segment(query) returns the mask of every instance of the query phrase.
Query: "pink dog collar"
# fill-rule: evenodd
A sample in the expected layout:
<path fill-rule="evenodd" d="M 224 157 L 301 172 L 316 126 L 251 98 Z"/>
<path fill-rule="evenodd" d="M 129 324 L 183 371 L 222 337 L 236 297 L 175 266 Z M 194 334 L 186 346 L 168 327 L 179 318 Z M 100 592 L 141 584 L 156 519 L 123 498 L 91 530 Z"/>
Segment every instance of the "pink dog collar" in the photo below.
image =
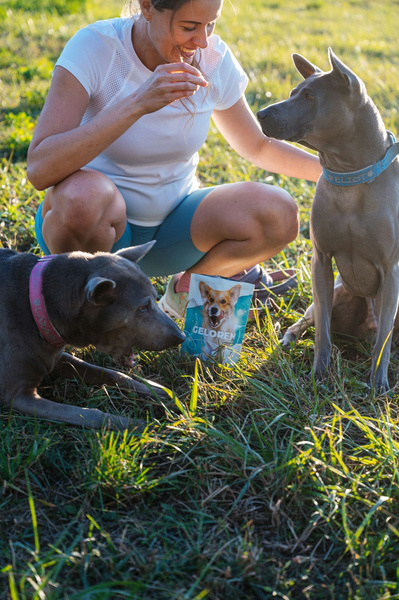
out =
<path fill-rule="evenodd" d="M 49 344 L 56 346 L 63 346 L 67 344 L 61 337 L 51 322 L 46 309 L 42 288 L 43 273 L 50 260 L 55 256 L 53 255 L 48 255 L 38 260 L 31 272 L 29 286 L 29 295 L 32 314 L 41 335 Z"/>

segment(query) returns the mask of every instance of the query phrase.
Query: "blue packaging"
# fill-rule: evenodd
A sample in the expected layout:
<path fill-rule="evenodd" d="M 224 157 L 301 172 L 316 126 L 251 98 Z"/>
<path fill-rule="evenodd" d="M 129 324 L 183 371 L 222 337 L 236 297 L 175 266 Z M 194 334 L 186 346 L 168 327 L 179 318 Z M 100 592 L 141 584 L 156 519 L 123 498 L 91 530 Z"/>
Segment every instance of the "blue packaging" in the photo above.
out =
<path fill-rule="evenodd" d="M 253 284 L 220 277 L 192 274 L 190 284 L 184 331 L 186 335 L 186 339 L 182 346 L 181 351 L 205 360 L 213 360 L 225 364 L 231 365 L 237 362 L 239 358 L 252 298 L 254 288 Z"/>

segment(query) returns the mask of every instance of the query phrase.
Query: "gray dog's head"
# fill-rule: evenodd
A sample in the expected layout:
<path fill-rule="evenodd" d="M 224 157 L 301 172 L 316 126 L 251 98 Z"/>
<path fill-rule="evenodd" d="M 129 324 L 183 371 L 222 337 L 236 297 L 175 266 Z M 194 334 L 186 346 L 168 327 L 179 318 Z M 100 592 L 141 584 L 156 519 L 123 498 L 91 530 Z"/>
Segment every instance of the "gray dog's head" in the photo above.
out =
<path fill-rule="evenodd" d="M 365 86 L 359 78 L 340 60 L 334 55 L 333 51 L 329 48 L 330 71 L 324 72 L 301 55 L 297 54 L 292 55 L 295 66 L 304 79 L 291 93 L 288 99 L 260 110 L 257 114 L 263 133 L 269 137 L 300 143 L 313 149 L 320 150 L 331 144 L 332 140 L 350 126 L 349 122 L 358 105 L 362 103 L 366 94 Z M 343 105 L 349 106 L 351 110 L 343 110 Z"/>
<path fill-rule="evenodd" d="M 156 301 L 157 294 L 150 280 L 136 263 L 151 249 L 154 241 L 143 245 L 124 249 L 114 254 L 100 252 L 93 255 L 77 252 L 58 256 L 54 261 L 58 268 L 48 268 L 48 288 L 53 290 L 52 295 L 46 303 L 51 311 L 55 318 L 54 324 L 68 343 L 77 346 L 92 345 L 116 358 L 129 357 L 134 348 L 148 350 L 160 350 L 181 344 L 186 337 L 172 319 L 160 310 Z M 62 271 L 62 285 L 64 290 L 62 308 L 57 310 L 58 303 L 54 301 L 55 290 L 60 284 L 60 271 Z"/>

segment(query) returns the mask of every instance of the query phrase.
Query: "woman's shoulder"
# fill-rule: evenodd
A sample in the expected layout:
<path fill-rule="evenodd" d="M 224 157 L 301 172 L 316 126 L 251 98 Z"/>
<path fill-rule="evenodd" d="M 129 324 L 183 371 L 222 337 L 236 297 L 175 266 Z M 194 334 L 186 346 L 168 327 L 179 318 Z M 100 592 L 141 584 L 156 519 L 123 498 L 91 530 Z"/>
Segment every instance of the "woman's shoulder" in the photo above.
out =
<path fill-rule="evenodd" d="M 123 44 L 124 40 L 130 33 L 127 28 L 131 29 L 132 23 L 130 18 L 116 18 L 94 22 L 78 30 L 73 37 L 69 40 L 64 49 L 63 54 L 79 54 L 83 51 L 98 60 L 105 60 L 110 58 L 116 50 L 123 51 Z"/>
<path fill-rule="evenodd" d="M 114 56 L 119 52 L 119 56 L 124 53 L 123 39 L 127 32 L 126 27 L 131 27 L 131 20 L 123 18 L 116 18 L 107 20 L 97 21 L 82 28 L 68 41 L 56 63 L 70 71 L 88 89 L 92 91 L 93 87 L 99 86 L 103 76 L 113 63 Z"/>
<path fill-rule="evenodd" d="M 97 35 L 103 37 L 113 39 L 117 39 L 122 40 L 127 28 L 131 28 L 132 24 L 132 19 L 129 17 L 117 17 L 112 19 L 100 20 L 95 22 L 88 25 L 80 31 L 86 31 Z"/>
<path fill-rule="evenodd" d="M 210 85 L 208 94 L 210 99 L 214 101 L 216 109 L 221 110 L 231 107 L 242 95 L 248 82 L 247 76 L 228 45 L 217 34 L 212 34 L 208 40 L 208 45 L 206 49 L 201 51 L 199 66 L 211 85 Z"/>
<path fill-rule="evenodd" d="M 231 51 L 227 43 L 222 40 L 217 34 L 212 34 L 208 40 L 208 47 L 203 52 L 205 60 L 211 60 L 217 57 L 221 58 Z"/>
<path fill-rule="evenodd" d="M 205 50 L 201 50 L 200 59 L 200 67 L 207 75 L 218 78 L 222 73 L 229 73 L 231 69 L 241 71 L 242 69 L 229 46 L 217 34 L 212 34 L 208 40 L 208 45 Z"/>
<path fill-rule="evenodd" d="M 215 74 L 226 68 L 226 66 L 232 63 L 238 63 L 234 57 L 233 53 L 227 43 L 222 40 L 218 35 L 212 34 L 208 40 L 208 45 L 206 49 L 200 51 L 200 66 L 207 74 Z"/>

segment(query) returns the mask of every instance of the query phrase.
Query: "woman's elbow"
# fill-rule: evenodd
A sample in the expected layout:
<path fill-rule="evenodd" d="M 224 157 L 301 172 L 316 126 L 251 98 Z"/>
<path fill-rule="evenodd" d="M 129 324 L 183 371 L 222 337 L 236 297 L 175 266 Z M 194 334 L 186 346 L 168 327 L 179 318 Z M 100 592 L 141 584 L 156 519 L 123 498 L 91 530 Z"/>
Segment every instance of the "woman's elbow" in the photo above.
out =
<path fill-rule="evenodd" d="M 47 170 L 43 169 L 42 161 L 38 159 L 35 155 L 34 150 L 32 146 L 28 149 L 27 160 L 27 177 L 30 182 L 38 191 L 42 191 L 49 187 L 48 179 L 46 176 L 46 171 Z"/>
<path fill-rule="evenodd" d="M 48 186 L 41 174 L 39 169 L 30 161 L 28 161 L 27 166 L 27 177 L 29 181 L 33 186 L 36 190 L 41 191 L 45 190 Z"/>

